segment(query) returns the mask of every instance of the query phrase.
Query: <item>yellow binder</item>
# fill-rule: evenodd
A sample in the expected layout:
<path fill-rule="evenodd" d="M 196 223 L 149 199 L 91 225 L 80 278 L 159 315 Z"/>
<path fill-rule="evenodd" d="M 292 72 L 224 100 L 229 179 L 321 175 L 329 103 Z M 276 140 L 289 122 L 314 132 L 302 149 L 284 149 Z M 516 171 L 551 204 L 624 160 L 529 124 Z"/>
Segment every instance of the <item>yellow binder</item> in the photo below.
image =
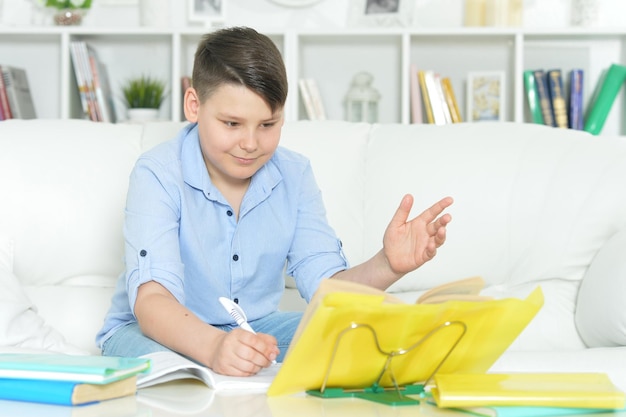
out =
<path fill-rule="evenodd" d="M 602 373 L 491 373 L 489 374 L 439 374 L 434 377 L 435 383 L 432 394 L 438 406 L 443 407 L 509 406 L 573 407 L 577 408 L 610 409 L 622 409 L 626 404 L 626 395 L 614 385 L 606 374 Z"/>
<path fill-rule="evenodd" d="M 381 292 L 371 291 L 365 293 L 349 292 L 349 284 L 346 291 L 331 292 L 319 299 L 314 299 L 307 310 L 281 368 L 268 391 L 269 397 L 311 390 L 323 390 L 337 387 L 343 390 L 364 389 L 372 386 L 389 387 L 400 387 L 428 380 L 435 371 L 475 373 L 485 372 L 515 339 L 543 305 L 543 294 L 539 287 L 524 300 L 510 298 L 506 299 L 475 302 L 469 301 L 449 301 L 438 304 L 406 304 Z M 323 283 L 319 291 L 325 291 Z"/>

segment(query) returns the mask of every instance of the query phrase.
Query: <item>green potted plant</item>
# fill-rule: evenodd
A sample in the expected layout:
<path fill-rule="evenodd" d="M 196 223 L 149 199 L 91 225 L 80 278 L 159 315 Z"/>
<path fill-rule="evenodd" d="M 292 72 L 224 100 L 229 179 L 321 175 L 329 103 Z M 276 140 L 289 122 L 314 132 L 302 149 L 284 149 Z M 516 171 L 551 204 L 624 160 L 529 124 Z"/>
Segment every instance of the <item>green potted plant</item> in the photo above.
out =
<path fill-rule="evenodd" d="M 92 0 L 40 0 L 43 5 L 48 8 L 54 9 L 54 13 L 53 18 L 56 25 L 77 25 L 81 23 L 83 17 L 87 10 L 89 10 L 92 4 Z"/>
<path fill-rule="evenodd" d="M 158 78 L 143 75 L 139 77 L 129 79 L 122 87 L 123 97 L 127 108 L 128 118 L 131 120 L 149 120 L 158 118 L 159 109 L 165 98 L 165 91 L 166 83 Z"/>

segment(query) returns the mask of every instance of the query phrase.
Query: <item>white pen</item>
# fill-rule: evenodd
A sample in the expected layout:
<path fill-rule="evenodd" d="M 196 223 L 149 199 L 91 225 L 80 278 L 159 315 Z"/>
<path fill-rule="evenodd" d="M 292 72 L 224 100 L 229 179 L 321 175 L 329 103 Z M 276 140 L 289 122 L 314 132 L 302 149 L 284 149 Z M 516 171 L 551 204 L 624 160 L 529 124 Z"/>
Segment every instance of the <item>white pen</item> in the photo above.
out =
<path fill-rule="evenodd" d="M 219 297 L 220 302 L 224 308 L 228 313 L 235 321 L 239 327 L 251 333 L 256 334 L 254 330 L 247 321 L 247 317 L 245 313 L 241 307 L 230 299 L 225 297 Z M 272 364 L 276 364 L 276 360 L 272 360 Z"/>

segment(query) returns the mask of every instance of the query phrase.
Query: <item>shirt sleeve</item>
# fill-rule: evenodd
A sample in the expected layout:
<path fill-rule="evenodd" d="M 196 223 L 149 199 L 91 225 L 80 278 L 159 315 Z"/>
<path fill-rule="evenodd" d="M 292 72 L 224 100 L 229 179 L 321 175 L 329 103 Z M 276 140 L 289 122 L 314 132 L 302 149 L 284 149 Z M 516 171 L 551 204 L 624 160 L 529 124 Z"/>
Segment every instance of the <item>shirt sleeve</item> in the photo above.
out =
<path fill-rule="evenodd" d="M 139 286 L 150 281 L 157 282 L 166 288 L 180 303 L 184 305 L 184 290 L 183 265 L 181 261 L 178 236 L 180 216 L 180 193 L 176 176 L 166 171 L 155 162 L 145 158 L 140 158 L 131 173 L 127 198 L 125 227 L 124 225 L 126 273 L 126 288 L 129 299 L 129 304 L 133 313 Z"/>
<path fill-rule="evenodd" d="M 296 228 L 287 263 L 287 273 L 295 278 L 297 289 L 308 303 L 319 286 L 320 281 L 348 268 L 348 263 L 344 255 L 341 242 L 328 222 L 321 192 L 315 180 L 310 162 L 302 173 L 302 179 L 299 183 Z"/>

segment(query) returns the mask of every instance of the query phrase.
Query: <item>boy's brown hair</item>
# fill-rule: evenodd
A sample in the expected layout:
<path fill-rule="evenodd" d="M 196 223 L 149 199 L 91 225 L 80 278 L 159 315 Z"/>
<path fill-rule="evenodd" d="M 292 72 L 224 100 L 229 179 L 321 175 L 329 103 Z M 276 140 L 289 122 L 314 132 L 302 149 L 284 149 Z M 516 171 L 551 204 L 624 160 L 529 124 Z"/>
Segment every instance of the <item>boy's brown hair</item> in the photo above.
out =
<path fill-rule="evenodd" d="M 232 27 L 223 29 L 204 35 L 196 50 L 192 75 L 192 82 L 201 103 L 207 100 L 217 88 L 224 84 L 242 85 L 253 91 L 263 98 L 273 112 L 283 107 L 287 98 L 288 86 L 285 65 L 278 49 L 271 39 L 253 29 L 245 27 Z"/>

